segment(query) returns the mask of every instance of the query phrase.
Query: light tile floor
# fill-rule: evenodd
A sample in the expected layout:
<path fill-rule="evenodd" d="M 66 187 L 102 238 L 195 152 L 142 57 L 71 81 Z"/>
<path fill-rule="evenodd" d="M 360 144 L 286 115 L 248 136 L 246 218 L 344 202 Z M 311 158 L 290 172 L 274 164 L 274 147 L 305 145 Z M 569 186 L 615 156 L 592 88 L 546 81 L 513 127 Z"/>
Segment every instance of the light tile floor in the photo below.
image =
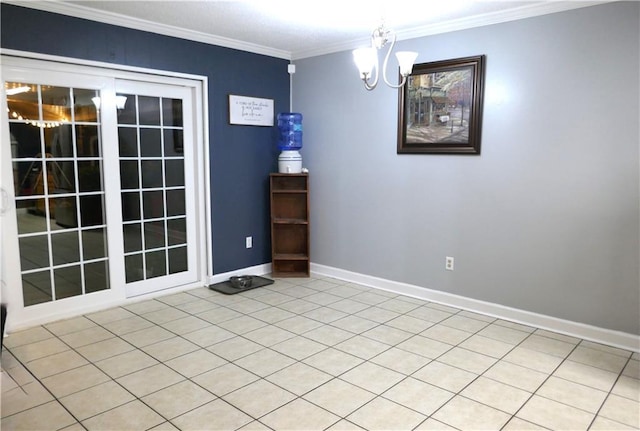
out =
<path fill-rule="evenodd" d="M 640 377 L 639 354 L 445 306 L 315 275 L 307 279 L 279 279 L 272 285 L 231 296 L 201 288 L 40 326 L 8 335 L 2 355 L 2 430 L 300 430 L 466 430 L 489 429 L 518 430 L 623 430 L 640 428 Z"/>

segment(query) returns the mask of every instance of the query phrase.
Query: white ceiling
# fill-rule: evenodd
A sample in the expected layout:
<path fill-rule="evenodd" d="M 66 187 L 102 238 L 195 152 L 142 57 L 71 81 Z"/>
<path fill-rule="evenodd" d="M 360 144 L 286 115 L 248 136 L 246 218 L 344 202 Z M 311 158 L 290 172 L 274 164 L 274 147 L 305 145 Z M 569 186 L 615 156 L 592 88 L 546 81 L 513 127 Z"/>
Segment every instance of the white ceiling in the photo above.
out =
<path fill-rule="evenodd" d="M 396 31 L 400 40 L 525 18 L 603 3 L 595 0 L 579 1 L 444 0 L 318 0 L 255 0 L 145 1 L 82 0 L 38 1 L 8 0 L 9 3 L 150 31 L 292 60 L 366 46 L 371 32 L 383 18 L 386 25 Z"/>

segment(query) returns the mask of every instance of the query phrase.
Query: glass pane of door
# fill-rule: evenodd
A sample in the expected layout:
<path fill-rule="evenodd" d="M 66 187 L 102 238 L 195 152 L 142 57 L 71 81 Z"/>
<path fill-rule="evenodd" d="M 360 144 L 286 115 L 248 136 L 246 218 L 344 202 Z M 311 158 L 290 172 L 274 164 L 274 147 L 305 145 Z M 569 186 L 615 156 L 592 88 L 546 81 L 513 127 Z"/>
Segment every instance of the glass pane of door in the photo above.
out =
<path fill-rule="evenodd" d="M 99 96 L 99 91 L 94 89 L 43 85 L 33 82 L 4 82 L 6 90 L 16 211 L 24 307 L 109 289 L 107 241 L 107 228 L 104 213 L 103 167 L 100 114 L 94 99 Z"/>
<path fill-rule="evenodd" d="M 119 92 L 116 97 L 126 101 L 118 113 L 118 140 L 120 168 L 125 272 L 125 283 L 136 283 L 168 276 L 193 275 L 195 268 L 189 257 L 191 247 L 187 233 L 188 218 L 193 217 L 187 201 L 192 189 L 188 185 L 185 177 L 190 161 L 185 158 L 185 129 L 189 126 L 183 121 L 184 99 L 161 91 L 151 91 L 144 95 L 133 92 Z"/>

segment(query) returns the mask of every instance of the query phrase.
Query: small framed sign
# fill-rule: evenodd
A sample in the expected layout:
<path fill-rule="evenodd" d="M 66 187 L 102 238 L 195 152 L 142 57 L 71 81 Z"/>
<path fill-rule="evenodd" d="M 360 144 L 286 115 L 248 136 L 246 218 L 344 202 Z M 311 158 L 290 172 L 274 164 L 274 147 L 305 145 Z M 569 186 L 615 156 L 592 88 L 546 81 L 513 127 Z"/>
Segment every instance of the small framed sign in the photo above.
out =
<path fill-rule="evenodd" d="M 229 95 L 229 120 L 230 124 L 260 126 L 274 126 L 274 103 L 273 99 L 268 99 L 233 95 Z"/>

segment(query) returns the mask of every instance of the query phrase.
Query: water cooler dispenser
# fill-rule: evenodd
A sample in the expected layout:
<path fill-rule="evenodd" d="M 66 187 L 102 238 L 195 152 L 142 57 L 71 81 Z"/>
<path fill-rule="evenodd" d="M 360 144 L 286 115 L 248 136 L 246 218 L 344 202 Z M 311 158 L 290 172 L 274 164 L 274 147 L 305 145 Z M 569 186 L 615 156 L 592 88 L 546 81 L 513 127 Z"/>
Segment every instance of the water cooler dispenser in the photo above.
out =
<path fill-rule="evenodd" d="M 302 158 L 299 151 L 302 147 L 302 114 L 298 113 L 278 113 L 277 118 L 278 128 L 279 132 L 278 147 L 281 153 L 278 159 L 278 169 L 279 173 L 302 173 Z"/>

